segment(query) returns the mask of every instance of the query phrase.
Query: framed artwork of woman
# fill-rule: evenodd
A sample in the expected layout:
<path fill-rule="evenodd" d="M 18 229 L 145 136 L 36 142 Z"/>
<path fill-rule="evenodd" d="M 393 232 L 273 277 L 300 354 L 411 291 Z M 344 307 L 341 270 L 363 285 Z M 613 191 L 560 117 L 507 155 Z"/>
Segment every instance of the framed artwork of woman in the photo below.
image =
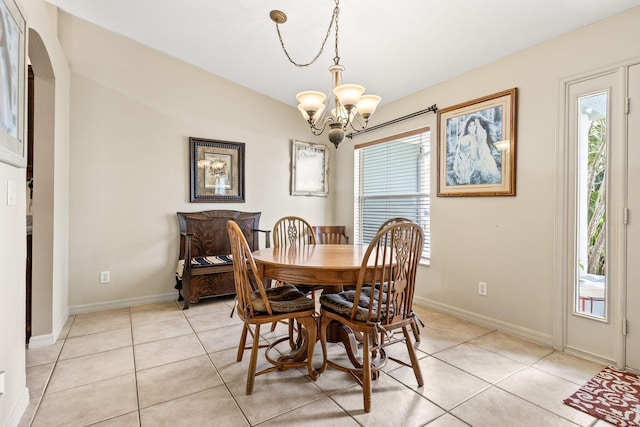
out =
<path fill-rule="evenodd" d="M 508 90 L 443 109 L 438 112 L 438 143 L 437 148 L 438 196 L 510 196 L 515 195 L 516 102 L 517 88 Z"/>

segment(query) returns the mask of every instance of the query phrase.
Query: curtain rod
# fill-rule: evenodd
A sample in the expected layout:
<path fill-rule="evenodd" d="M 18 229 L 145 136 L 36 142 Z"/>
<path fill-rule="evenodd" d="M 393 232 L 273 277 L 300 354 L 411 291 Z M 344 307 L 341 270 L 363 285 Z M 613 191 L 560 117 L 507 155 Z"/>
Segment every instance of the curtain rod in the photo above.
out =
<path fill-rule="evenodd" d="M 386 122 L 370 127 L 364 129 L 359 131 L 352 132 L 346 135 L 346 137 L 351 139 L 355 136 L 371 131 L 376 130 L 389 125 L 393 124 L 430 112 L 436 113 L 438 109 L 435 103 L 433 105 L 423 110 L 418 111 Z"/>

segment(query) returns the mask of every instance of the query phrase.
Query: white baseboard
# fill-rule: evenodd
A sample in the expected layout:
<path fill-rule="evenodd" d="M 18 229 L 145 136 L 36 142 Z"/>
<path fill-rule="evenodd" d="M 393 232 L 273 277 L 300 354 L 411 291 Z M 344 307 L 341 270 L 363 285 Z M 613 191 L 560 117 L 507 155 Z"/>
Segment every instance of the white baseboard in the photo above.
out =
<path fill-rule="evenodd" d="M 45 335 L 31 336 L 29 340 L 28 347 L 30 349 L 39 348 L 49 346 L 55 344 L 55 339 L 54 334 L 47 334 Z"/>
<path fill-rule="evenodd" d="M 27 387 L 25 387 L 18 401 L 10 413 L 5 425 L 8 427 L 18 426 L 28 406 L 29 402 L 29 391 Z"/>
<path fill-rule="evenodd" d="M 569 346 L 565 346 L 564 352 L 570 355 L 574 356 L 597 363 L 608 366 L 616 367 L 619 369 L 625 369 L 621 366 L 617 366 L 616 361 L 608 359 L 608 358 L 598 355 L 587 353 L 579 349 Z"/>
<path fill-rule="evenodd" d="M 476 324 L 497 330 L 506 334 L 527 340 L 544 346 L 551 347 L 553 342 L 552 335 L 533 330 L 509 323 L 493 318 L 472 312 L 424 298 L 416 296 L 413 301 L 417 305 L 435 310 Z"/>
<path fill-rule="evenodd" d="M 150 304 L 177 300 L 177 291 L 169 293 L 149 296 L 129 298 L 120 300 L 115 300 L 96 303 L 72 306 L 69 307 L 69 312 L 71 315 L 76 314 L 107 310 L 134 306 L 146 304 Z"/>
<path fill-rule="evenodd" d="M 129 298 L 120 300 L 115 300 L 97 303 L 71 306 L 63 321 L 56 325 L 55 334 L 49 334 L 36 336 L 32 336 L 29 341 L 28 348 L 38 348 L 53 345 L 63 329 L 69 315 L 114 309 L 140 305 L 171 301 L 177 300 L 177 292 L 163 294 L 150 296 Z"/>

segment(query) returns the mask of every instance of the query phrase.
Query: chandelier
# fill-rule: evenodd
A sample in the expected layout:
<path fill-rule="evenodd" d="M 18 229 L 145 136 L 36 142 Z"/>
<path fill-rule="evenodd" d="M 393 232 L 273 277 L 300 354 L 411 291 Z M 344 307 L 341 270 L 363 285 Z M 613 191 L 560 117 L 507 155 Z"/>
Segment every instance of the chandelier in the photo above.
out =
<path fill-rule="evenodd" d="M 271 20 L 275 22 L 278 35 L 283 51 L 290 62 L 299 67 L 305 67 L 314 63 L 322 53 L 331 31 L 335 26 L 335 51 L 334 64 L 328 68 L 332 76 L 332 86 L 328 97 L 323 92 L 312 90 L 300 92 L 295 96 L 299 103 L 298 107 L 304 119 L 308 122 L 311 132 L 315 135 L 320 135 L 329 127 L 328 138 L 337 147 L 344 140 L 346 131 L 349 127 L 355 131 L 361 130 L 367 127 L 369 119 L 374 112 L 381 99 L 378 95 L 364 95 L 365 88 L 358 84 L 342 84 L 342 74 L 344 67 L 340 65 L 339 46 L 339 0 L 335 0 L 335 6 L 328 29 L 319 51 L 309 63 L 303 64 L 295 62 L 291 57 L 285 47 L 280 31 L 279 25 L 286 22 L 287 17 L 284 12 L 277 10 L 271 10 L 270 15 Z"/>

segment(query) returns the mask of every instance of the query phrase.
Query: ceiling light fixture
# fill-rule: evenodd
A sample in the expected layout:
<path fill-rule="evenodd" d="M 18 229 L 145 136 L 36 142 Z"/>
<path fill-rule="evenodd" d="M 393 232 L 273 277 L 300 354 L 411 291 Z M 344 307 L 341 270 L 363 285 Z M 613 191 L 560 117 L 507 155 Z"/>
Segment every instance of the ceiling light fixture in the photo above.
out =
<path fill-rule="evenodd" d="M 296 97 L 299 103 L 298 108 L 305 120 L 309 123 L 311 131 L 314 135 L 321 135 L 328 126 L 328 139 L 337 147 L 344 140 L 346 131 L 350 126 L 355 132 L 367 127 L 369 119 L 374 112 L 381 99 L 378 95 L 364 95 L 365 88 L 358 84 L 342 84 L 342 74 L 344 67 L 340 65 L 339 48 L 339 0 L 335 0 L 335 4 L 328 30 L 318 53 L 309 63 L 303 64 L 298 63 L 293 60 L 286 49 L 281 35 L 279 25 L 286 22 L 287 17 L 284 12 L 277 10 L 271 10 L 270 15 L 271 20 L 275 22 L 278 35 L 283 51 L 291 63 L 299 67 L 305 67 L 314 63 L 322 53 L 325 45 L 331 33 L 331 29 L 335 26 L 335 51 L 334 64 L 329 67 L 332 78 L 332 88 L 326 105 L 327 96 L 321 91 L 305 91 L 298 93 Z"/>

